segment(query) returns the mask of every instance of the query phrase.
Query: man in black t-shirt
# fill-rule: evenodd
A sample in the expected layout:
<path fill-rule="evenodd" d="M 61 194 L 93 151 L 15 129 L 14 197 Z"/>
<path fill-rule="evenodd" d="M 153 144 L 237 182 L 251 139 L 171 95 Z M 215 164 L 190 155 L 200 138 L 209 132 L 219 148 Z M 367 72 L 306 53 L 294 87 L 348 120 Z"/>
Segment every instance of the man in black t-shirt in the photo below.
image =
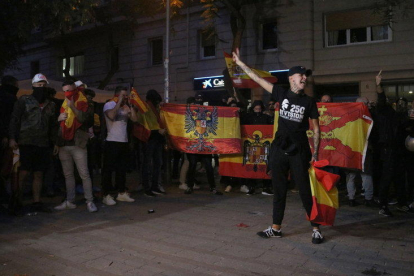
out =
<path fill-rule="evenodd" d="M 307 78 L 312 72 L 301 66 L 296 66 L 291 68 L 288 73 L 289 77 L 290 89 L 286 91 L 285 89 L 276 86 L 260 77 L 239 59 L 239 52 L 238 50 L 232 54 L 234 62 L 253 80 L 261 86 L 267 91 L 272 94 L 272 98 L 279 103 L 280 108 L 279 113 L 278 128 L 272 146 L 269 166 L 272 176 L 272 180 L 274 192 L 273 211 L 273 225 L 263 231 L 257 233 L 260 237 L 265 238 L 282 237 L 281 226 L 284 214 L 288 184 L 288 179 L 289 171 L 294 182 L 298 185 L 302 202 L 308 216 L 310 216 L 312 205 L 312 196 L 309 178 L 308 169 L 311 162 L 317 160 L 320 136 L 319 123 L 318 119 L 319 115 L 315 100 L 303 93 Z M 312 240 L 313 244 L 320 244 L 323 240 L 318 224 L 311 222 L 313 227 Z M 311 154 L 310 148 L 306 132 L 309 128 L 309 118 L 313 124 L 314 138 L 314 155 Z"/>

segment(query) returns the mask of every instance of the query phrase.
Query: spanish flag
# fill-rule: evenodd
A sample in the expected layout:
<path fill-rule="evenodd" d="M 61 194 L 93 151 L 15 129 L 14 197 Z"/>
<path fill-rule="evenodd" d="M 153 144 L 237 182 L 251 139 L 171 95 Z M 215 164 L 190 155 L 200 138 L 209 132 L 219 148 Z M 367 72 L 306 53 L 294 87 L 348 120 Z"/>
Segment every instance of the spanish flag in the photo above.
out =
<path fill-rule="evenodd" d="M 178 150 L 188 153 L 205 154 L 232 154 L 241 152 L 240 122 L 238 108 L 230 107 L 205 106 L 199 105 L 164 104 L 161 109 L 161 116 L 167 128 L 169 141 L 172 146 Z"/>
<path fill-rule="evenodd" d="M 161 119 L 158 111 L 151 102 L 147 101 L 148 102 L 142 102 L 147 110 L 145 113 L 137 112 L 138 122 L 134 124 L 133 131 L 133 135 L 141 141 L 147 143 L 152 130 L 158 130 L 164 128 L 163 123 Z"/>
<path fill-rule="evenodd" d="M 339 180 L 340 176 L 338 175 L 327 172 L 319 168 L 329 165 L 329 161 L 325 160 L 313 162 L 309 170 L 310 183 L 312 194 L 313 204 L 310 216 L 308 219 L 312 222 L 317 223 L 323 225 L 333 225 L 336 215 L 336 211 L 339 207 L 338 198 L 338 191 L 335 185 Z"/>
<path fill-rule="evenodd" d="M 318 160 L 328 160 L 331 166 L 335 166 L 363 170 L 368 143 L 368 139 L 373 125 L 373 121 L 367 106 L 362 103 L 318 103 L 320 132 L 320 142 L 318 156 Z M 310 122 L 310 129 L 307 133 L 311 147 L 313 146 L 313 126 Z"/>
<path fill-rule="evenodd" d="M 233 83 L 233 86 L 239 88 L 256 88 L 261 86 L 254 81 L 240 68 L 236 65 L 232 58 L 232 55 L 228 54 L 229 53 L 224 52 L 225 60 L 229 73 Z M 269 72 L 255 69 L 251 68 L 252 72 L 253 70 L 257 75 L 266 80 L 272 83 L 276 83 L 277 82 L 277 78 L 276 77 L 271 75 Z"/>
<path fill-rule="evenodd" d="M 141 98 L 133 86 L 131 89 L 130 98 L 130 100 L 131 104 L 135 105 L 138 109 L 141 114 L 145 113 L 148 111 L 148 107 L 147 105 Z"/>
<path fill-rule="evenodd" d="M 270 179 L 269 175 L 266 172 L 270 150 L 270 146 L 273 139 L 273 125 L 241 125 L 241 134 L 243 149 L 241 154 L 224 155 L 224 154 L 219 156 L 219 174 L 225 176 L 254 179 Z"/>
<path fill-rule="evenodd" d="M 61 121 L 62 137 L 63 139 L 68 141 L 73 140 L 76 131 L 82 124 L 79 122 L 71 108 L 68 107 L 66 98 L 70 99 L 74 104 L 77 109 L 85 113 L 88 109 L 88 102 L 84 94 L 77 89 L 73 91 L 69 91 L 65 92 L 65 99 L 60 109 L 60 113 L 66 113 L 69 115 L 65 121 Z"/>

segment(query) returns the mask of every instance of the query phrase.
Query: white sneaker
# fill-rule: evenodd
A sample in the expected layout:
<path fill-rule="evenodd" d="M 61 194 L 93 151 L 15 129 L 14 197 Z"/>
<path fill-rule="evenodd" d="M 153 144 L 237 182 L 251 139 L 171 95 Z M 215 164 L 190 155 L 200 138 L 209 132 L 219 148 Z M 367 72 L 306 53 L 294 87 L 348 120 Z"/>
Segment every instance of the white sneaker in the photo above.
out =
<path fill-rule="evenodd" d="M 228 185 L 225 190 L 226 193 L 228 193 L 232 190 L 232 186 Z"/>
<path fill-rule="evenodd" d="M 108 195 L 104 197 L 102 202 L 107 205 L 110 206 L 115 205 L 116 203 L 111 195 L 108 194 Z"/>
<path fill-rule="evenodd" d="M 196 184 L 194 184 L 193 189 L 198 190 L 200 189 L 200 186 Z"/>
<path fill-rule="evenodd" d="M 242 185 L 240 188 L 240 192 L 244 193 L 248 193 L 249 192 L 249 188 L 245 185 Z"/>
<path fill-rule="evenodd" d="M 95 204 L 93 203 L 95 202 L 88 202 L 87 205 L 87 210 L 92 213 L 93 212 L 97 212 L 98 210 Z"/>
<path fill-rule="evenodd" d="M 134 202 L 136 200 L 132 198 L 131 198 L 127 192 L 123 192 L 125 193 L 118 193 L 118 195 L 116 199 L 118 201 L 130 202 Z"/>
<path fill-rule="evenodd" d="M 188 189 L 188 185 L 186 183 L 182 183 L 179 185 L 179 189 L 186 190 Z"/>
<path fill-rule="evenodd" d="M 75 209 L 76 207 L 76 205 L 72 203 L 67 201 L 66 199 L 64 202 L 59 205 L 53 208 L 56 210 L 60 210 L 59 211 L 67 209 Z"/>
<path fill-rule="evenodd" d="M 164 193 L 165 193 L 165 190 L 162 185 L 158 185 L 159 190 Z"/>

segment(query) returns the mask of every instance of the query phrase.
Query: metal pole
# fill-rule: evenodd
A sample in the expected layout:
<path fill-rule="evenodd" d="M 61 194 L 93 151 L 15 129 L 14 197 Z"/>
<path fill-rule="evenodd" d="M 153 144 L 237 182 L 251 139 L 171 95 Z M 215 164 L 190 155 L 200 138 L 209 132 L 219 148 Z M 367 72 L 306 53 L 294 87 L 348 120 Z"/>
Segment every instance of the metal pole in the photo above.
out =
<path fill-rule="evenodd" d="M 165 79 L 164 96 L 164 100 L 167 104 L 169 101 L 169 48 L 170 38 L 169 40 L 170 34 L 170 0 L 166 0 L 166 33 L 165 54 L 164 66 L 165 70 Z"/>
<path fill-rule="evenodd" d="M 165 72 L 164 95 L 164 99 L 165 103 L 169 103 L 169 48 L 170 38 L 169 40 L 170 34 L 170 0 L 166 0 L 166 32 L 165 53 L 165 57 L 164 64 Z M 171 161 L 170 154 L 171 150 L 166 147 L 166 149 L 164 152 L 164 179 L 163 183 L 168 187 L 171 183 Z"/>

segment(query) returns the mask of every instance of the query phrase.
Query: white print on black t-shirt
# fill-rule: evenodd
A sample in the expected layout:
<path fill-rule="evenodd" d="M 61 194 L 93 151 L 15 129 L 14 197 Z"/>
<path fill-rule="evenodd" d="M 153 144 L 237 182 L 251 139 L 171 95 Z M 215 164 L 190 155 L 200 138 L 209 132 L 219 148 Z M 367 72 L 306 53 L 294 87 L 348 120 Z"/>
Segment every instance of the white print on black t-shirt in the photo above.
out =
<path fill-rule="evenodd" d="M 288 99 L 284 99 L 282 103 L 282 108 L 279 113 L 282 118 L 292 121 L 298 122 L 302 122 L 304 116 L 305 108 L 305 107 L 298 105 L 293 104 L 289 106 L 289 101 Z"/>

